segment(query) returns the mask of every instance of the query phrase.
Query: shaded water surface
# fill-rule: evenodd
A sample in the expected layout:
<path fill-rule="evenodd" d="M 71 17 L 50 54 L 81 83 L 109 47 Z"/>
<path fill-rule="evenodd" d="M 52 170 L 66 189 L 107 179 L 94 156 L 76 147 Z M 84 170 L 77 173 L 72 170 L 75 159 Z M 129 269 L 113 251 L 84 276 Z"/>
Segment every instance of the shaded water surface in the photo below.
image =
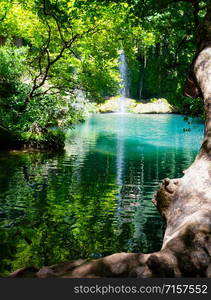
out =
<path fill-rule="evenodd" d="M 68 135 L 65 152 L 57 154 L 11 152 L 10 154 L 0 153 L 0 269 L 1 277 L 15 269 L 27 266 L 34 266 L 39 267 L 73 259 L 89 257 L 96 258 L 119 251 L 148 252 L 159 250 L 162 240 L 164 225 L 162 220 L 151 202 L 152 197 L 162 179 L 166 177 L 174 178 L 182 176 L 182 171 L 192 163 L 199 148 L 203 133 L 203 125 L 197 120 L 184 121 L 184 117 L 177 115 L 143 115 L 121 114 L 106 114 L 94 116 L 74 129 L 68 131 Z"/>

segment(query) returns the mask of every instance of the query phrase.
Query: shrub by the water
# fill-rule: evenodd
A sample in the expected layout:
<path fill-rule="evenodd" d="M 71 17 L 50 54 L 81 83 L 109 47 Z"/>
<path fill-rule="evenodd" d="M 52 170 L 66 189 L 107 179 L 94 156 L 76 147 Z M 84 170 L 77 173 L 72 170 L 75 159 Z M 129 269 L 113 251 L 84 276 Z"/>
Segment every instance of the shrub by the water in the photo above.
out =
<path fill-rule="evenodd" d="M 47 150 L 45 149 L 54 150 L 64 149 L 65 139 L 65 134 L 62 130 L 58 129 L 50 129 L 45 132 L 46 133 L 39 132 L 41 133 L 32 133 L 30 132 L 22 133 L 22 139 L 23 147 L 26 148 L 38 149 Z"/>
<path fill-rule="evenodd" d="M 60 128 L 67 126 L 85 118 L 86 114 L 89 109 L 86 105 L 78 107 L 72 106 L 72 98 L 57 94 L 53 95 L 45 93 L 45 89 L 38 89 L 37 96 L 27 101 L 31 88 L 30 80 L 26 79 L 28 75 L 26 65 L 26 59 L 28 48 L 23 47 L 17 48 L 8 45 L 0 48 L 0 123 L 2 130 L 0 130 L 0 140 L 4 148 L 12 148 L 17 149 L 21 148 L 50 149 L 64 149 L 65 134 Z M 59 128 L 55 130 L 49 129 L 53 127 Z"/>

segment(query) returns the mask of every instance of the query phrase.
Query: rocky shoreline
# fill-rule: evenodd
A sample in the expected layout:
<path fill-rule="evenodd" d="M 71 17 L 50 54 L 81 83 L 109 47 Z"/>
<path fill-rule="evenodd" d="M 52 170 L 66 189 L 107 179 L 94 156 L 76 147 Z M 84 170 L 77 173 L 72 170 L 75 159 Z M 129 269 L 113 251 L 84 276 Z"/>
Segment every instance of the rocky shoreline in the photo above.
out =
<path fill-rule="evenodd" d="M 174 108 L 170 105 L 166 99 L 162 98 L 158 99 L 156 98 L 149 100 L 146 102 L 137 102 L 136 100 L 128 98 L 124 98 L 125 103 L 126 111 L 130 113 L 145 114 L 151 114 L 170 113 L 174 113 L 176 112 Z M 97 107 L 97 111 L 101 113 L 116 112 L 118 112 L 119 106 L 119 97 L 112 97 L 104 102 L 104 103 L 98 105 Z"/>

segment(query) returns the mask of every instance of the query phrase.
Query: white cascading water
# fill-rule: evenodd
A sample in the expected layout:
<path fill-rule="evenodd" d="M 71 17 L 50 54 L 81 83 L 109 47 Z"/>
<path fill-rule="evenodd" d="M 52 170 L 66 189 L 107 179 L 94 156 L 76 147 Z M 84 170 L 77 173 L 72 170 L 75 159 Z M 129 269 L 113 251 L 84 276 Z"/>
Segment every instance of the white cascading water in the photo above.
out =
<path fill-rule="evenodd" d="M 120 89 L 119 92 L 121 96 L 120 95 L 119 102 L 118 113 L 125 113 L 127 112 L 126 105 L 126 98 L 128 95 L 128 83 L 127 72 L 128 68 L 127 67 L 126 58 L 123 50 L 120 50 L 119 53 L 119 70 L 122 81 L 122 84 Z"/>

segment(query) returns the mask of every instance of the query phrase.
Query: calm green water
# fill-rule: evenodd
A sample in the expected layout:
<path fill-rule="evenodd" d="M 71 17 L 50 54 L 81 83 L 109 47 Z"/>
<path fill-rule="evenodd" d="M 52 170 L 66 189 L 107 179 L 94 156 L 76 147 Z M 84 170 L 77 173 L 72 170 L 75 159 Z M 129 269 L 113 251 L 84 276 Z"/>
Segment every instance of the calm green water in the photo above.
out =
<path fill-rule="evenodd" d="M 35 266 L 39 267 L 73 259 L 89 257 L 95 258 L 119 251 L 149 252 L 159 250 L 162 240 L 164 225 L 151 200 L 161 180 L 166 177 L 172 178 L 182 176 L 182 171 L 192 163 L 199 148 L 203 133 L 203 126 L 198 120 L 190 120 L 189 125 L 180 115 L 151 115 L 106 114 L 94 116 L 74 129 L 68 131 L 68 135 L 65 152 L 58 154 L 13 152 L 9 154 L 0 153 L 0 271 L 2 276 L 15 269 L 26 266 Z M 183 128 L 191 128 L 191 131 L 184 131 Z"/>

